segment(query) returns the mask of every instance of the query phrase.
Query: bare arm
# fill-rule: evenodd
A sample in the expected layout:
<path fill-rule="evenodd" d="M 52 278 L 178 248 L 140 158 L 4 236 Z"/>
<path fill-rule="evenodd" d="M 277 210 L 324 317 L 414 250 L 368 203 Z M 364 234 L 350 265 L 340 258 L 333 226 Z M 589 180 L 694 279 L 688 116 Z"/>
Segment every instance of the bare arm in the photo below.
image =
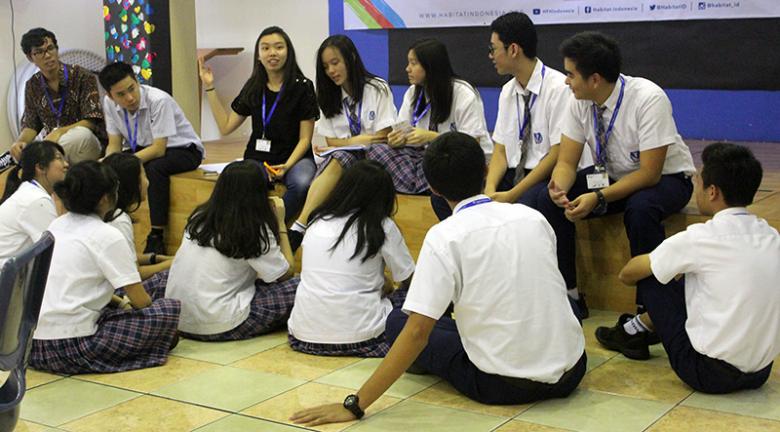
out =
<path fill-rule="evenodd" d="M 108 135 L 108 144 L 106 150 L 106 156 L 114 153 L 121 152 L 122 148 L 122 144 L 123 138 L 119 135 Z"/>
<path fill-rule="evenodd" d="M 141 309 L 147 307 L 153 303 L 151 299 L 144 289 L 141 283 L 136 283 L 124 287 L 125 292 L 130 300 L 130 304 L 136 309 Z"/>
<path fill-rule="evenodd" d="M 167 147 L 167 138 L 158 138 L 154 139 L 151 145 L 136 152 L 135 155 L 137 157 L 144 163 L 149 161 L 155 159 L 165 156 Z"/>
<path fill-rule="evenodd" d="M 387 135 L 391 132 L 392 128 L 388 127 L 381 130 L 374 134 L 363 134 L 344 139 L 326 137 L 326 142 L 329 147 L 339 147 L 353 145 L 368 145 L 376 143 L 382 143 L 387 141 Z"/>
<path fill-rule="evenodd" d="M 14 159 L 18 161 L 21 157 L 21 153 L 25 146 L 30 142 L 37 136 L 38 133 L 39 132 L 29 128 L 24 128 L 20 134 L 17 139 L 12 145 L 10 149 L 11 154 Z"/>
<path fill-rule="evenodd" d="M 618 275 L 621 282 L 627 285 L 632 286 L 636 284 L 639 281 L 652 275 L 651 263 L 650 261 L 649 254 L 644 254 L 633 257 L 623 268 Z"/>
<path fill-rule="evenodd" d="M 214 119 L 222 136 L 227 135 L 233 132 L 243 123 L 246 118 L 236 113 L 231 109 L 228 113 L 225 109 L 217 94 L 214 84 L 214 78 L 213 73 L 210 67 L 205 65 L 205 62 L 201 56 L 198 60 L 199 68 L 199 74 L 204 87 L 209 105 Z"/>
<path fill-rule="evenodd" d="M 494 149 L 488 167 L 485 190 L 485 194 L 491 195 L 495 194 L 497 188 L 508 167 L 508 162 L 507 162 L 505 146 L 502 144 L 494 142 Z"/>

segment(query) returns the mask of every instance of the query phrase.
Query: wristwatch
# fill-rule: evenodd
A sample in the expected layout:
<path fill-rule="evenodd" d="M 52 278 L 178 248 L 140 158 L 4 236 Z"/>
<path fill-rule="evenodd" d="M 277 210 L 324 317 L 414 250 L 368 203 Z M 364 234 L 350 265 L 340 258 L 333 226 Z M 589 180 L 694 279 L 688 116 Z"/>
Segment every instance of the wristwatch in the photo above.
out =
<path fill-rule="evenodd" d="M 608 204 L 601 190 L 595 190 L 594 193 L 596 194 L 598 201 L 597 205 L 592 211 L 593 215 L 599 216 L 605 214 L 608 208 Z"/>
<path fill-rule="evenodd" d="M 345 399 L 343 403 L 343 407 L 352 413 L 357 419 L 361 419 L 364 415 L 364 411 L 360 408 L 359 403 L 359 397 L 355 394 L 349 394 Z"/>

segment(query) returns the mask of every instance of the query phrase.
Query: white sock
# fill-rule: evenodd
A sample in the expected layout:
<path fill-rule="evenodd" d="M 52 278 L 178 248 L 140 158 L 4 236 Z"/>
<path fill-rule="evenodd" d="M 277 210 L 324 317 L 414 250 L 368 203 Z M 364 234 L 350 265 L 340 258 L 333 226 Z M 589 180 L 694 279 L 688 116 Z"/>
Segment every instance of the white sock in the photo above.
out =
<path fill-rule="evenodd" d="M 638 315 L 633 318 L 624 324 L 624 329 L 628 335 L 634 335 L 640 332 L 649 332 L 650 330 L 642 322 Z"/>
<path fill-rule="evenodd" d="M 305 233 L 307 229 L 307 225 L 300 222 L 296 220 L 292 226 L 291 225 L 290 230 L 296 231 L 305 234 Z"/>
<path fill-rule="evenodd" d="M 567 290 L 568 295 L 574 300 L 579 300 L 580 297 L 579 294 L 578 290 L 575 286 L 575 288 Z"/>

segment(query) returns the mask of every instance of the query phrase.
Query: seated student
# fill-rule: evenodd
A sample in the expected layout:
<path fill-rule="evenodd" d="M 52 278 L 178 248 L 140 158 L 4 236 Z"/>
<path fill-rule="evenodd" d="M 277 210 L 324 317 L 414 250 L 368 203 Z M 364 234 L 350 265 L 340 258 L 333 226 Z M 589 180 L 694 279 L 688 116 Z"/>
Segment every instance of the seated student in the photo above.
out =
<path fill-rule="evenodd" d="M 473 137 L 452 131 L 439 137 L 425 150 L 424 169 L 432 191 L 445 197 L 453 209 L 453 216 L 432 227 L 426 236 L 403 308 L 394 310 L 388 318 L 386 331 L 392 346 L 387 356 L 356 395 L 349 395 L 344 402 L 305 410 L 293 415 L 292 420 L 308 426 L 357 419 L 410 365 L 441 377 L 470 399 L 489 404 L 520 404 L 548 398 L 566 397 L 575 389 L 585 374 L 586 361 L 584 336 L 567 297 L 563 280 L 556 265 L 554 233 L 542 215 L 529 207 L 494 202 L 481 193 L 485 174 L 485 155 Z M 454 302 L 455 321 L 442 313 Z"/>
<path fill-rule="evenodd" d="M 389 268 L 394 282 L 408 281 L 414 271 L 414 263 L 399 228 L 391 218 L 396 206 L 396 195 L 391 177 L 381 165 L 374 161 L 363 160 L 356 163 L 346 170 L 325 202 L 312 213 L 312 220 L 303 242 L 301 282 L 297 289 L 294 306 L 288 324 L 290 345 L 294 350 L 317 355 L 349 355 L 363 357 L 384 357 L 389 348 L 385 335 L 385 322 L 392 308 L 402 306 L 405 289 L 399 289 L 386 297 L 382 296 L 393 288 L 384 275 L 385 264 Z"/>
<path fill-rule="evenodd" d="M 290 249 L 284 222 L 283 201 L 275 197 L 273 207 L 269 202 L 267 176 L 262 166 L 254 159 L 230 163 L 219 177 L 209 200 L 195 209 L 187 222 L 184 238 L 171 267 L 168 279 L 167 292 L 168 297 L 182 300 L 182 312 L 179 327 L 183 336 L 194 339 L 216 341 L 245 339 L 269 332 L 283 325 L 289 316 L 299 279 L 291 277 L 294 260 Z"/>
<path fill-rule="evenodd" d="M 48 141 L 35 141 L 26 146 L 22 152 L 19 164 L 7 175 L 4 194 L 0 200 L 0 267 L 8 259 L 33 244 L 56 218 L 58 214 L 52 195 L 54 184 L 64 179 L 69 165 L 65 160 L 63 148 L 58 144 Z"/>
<path fill-rule="evenodd" d="M 650 253 L 634 257 L 620 272 L 621 281 L 631 285 L 645 279 L 651 283 L 639 284 L 647 312 L 632 319 L 630 315 L 621 317 L 621 324 L 611 328 L 599 327 L 595 335 L 604 346 L 636 359 L 649 359 L 647 336 L 649 330 L 655 330 L 662 341 L 672 367 L 680 378 L 695 390 L 708 393 L 724 393 L 760 387 L 769 377 L 773 361 L 780 353 L 780 292 L 776 283 L 780 278 L 780 234 L 764 220 L 747 210 L 761 182 L 762 166 L 747 148 L 727 143 L 715 143 L 704 149 L 702 173 L 695 177 L 697 205 L 702 214 L 714 217 L 705 223 L 691 225 L 685 231 L 669 237 Z M 672 280 L 683 274 L 684 279 Z"/>
<path fill-rule="evenodd" d="M 622 212 L 632 256 L 648 253 L 664 240 L 665 236 L 662 220 L 683 208 L 689 201 L 693 189 L 690 177 L 695 171 L 691 154 L 676 129 L 670 101 L 662 89 L 647 79 L 627 76 L 620 73 L 621 57 L 617 42 L 598 32 L 582 32 L 564 41 L 561 47 L 568 84 L 574 94 L 564 115 L 559 156 L 546 192 L 539 194 L 538 209 L 549 221 L 557 236 L 558 262 L 571 297 L 578 298 L 575 257 L 575 220 Z M 587 144 L 596 166 L 578 170 L 578 163 Z M 641 311 L 642 299 L 638 294 L 637 303 Z"/>
<path fill-rule="evenodd" d="M 204 63 L 204 59 L 199 59 L 200 75 L 212 113 L 221 134 L 226 135 L 234 131 L 251 115 L 252 133 L 247 143 L 243 158 L 256 160 L 268 166 L 268 175 L 275 180 L 284 182 L 286 189 L 283 199 L 288 221 L 292 221 L 303 205 L 316 169 L 310 149 L 315 121 L 318 117 L 316 98 L 312 82 L 304 76 L 297 63 L 294 47 L 288 35 L 280 27 L 272 26 L 263 30 L 255 43 L 254 67 L 251 75 L 231 104 L 230 111 L 226 112 L 216 92 L 213 73 Z"/>
<path fill-rule="evenodd" d="M 42 305 L 30 355 L 30 365 L 37 369 L 63 374 L 116 372 L 162 365 L 166 362 L 168 354 L 178 340 L 176 330 L 181 306 L 177 300 L 164 299 L 164 289 L 142 285 L 133 254 L 121 232 L 101 220 L 108 213 L 114 211 L 118 186 L 117 177 L 110 167 L 95 161 L 84 161 L 70 168 L 64 181 L 55 184 L 54 189 L 69 212 L 53 221 L 49 229 L 56 239 Z M 126 292 L 126 299 L 116 307 L 111 307 L 118 298 L 113 292 Z"/>
<path fill-rule="evenodd" d="M 343 35 L 335 35 L 325 39 L 319 47 L 316 66 L 317 100 L 322 115 L 315 125 L 318 134 L 325 137 L 328 148 L 314 150 L 318 153 L 340 147 L 357 145 L 366 146 L 387 142 L 387 136 L 396 120 L 396 112 L 391 91 L 387 82 L 367 71 L 358 52 L 351 39 Z M 289 232 L 294 251 L 300 243 L 312 210 L 322 204 L 339 180 L 344 170 L 366 155 L 364 151 L 334 151 L 320 165 L 318 176 L 313 181 L 302 210 L 297 219 L 297 227 Z"/>
<path fill-rule="evenodd" d="M 163 91 L 147 85 L 139 84 L 131 66 L 125 63 L 118 62 L 106 66 L 99 74 L 100 83 L 107 93 L 103 103 L 109 140 L 106 156 L 122 151 L 132 153 L 143 162 L 149 181 L 149 208 L 152 229 L 147 238 L 144 253 L 166 254 L 163 233 L 168 220 L 170 185 L 170 175 L 193 170 L 199 166 L 204 156 L 205 151 L 200 139 L 174 99 Z"/>
<path fill-rule="evenodd" d="M 114 170 L 119 180 L 119 187 L 115 212 L 106 215 L 105 221 L 119 230 L 123 235 L 132 251 L 136 252 L 133 227 L 134 222 L 130 215 L 139 208 L 142 202 L 147 199 L 147 190 L 149 182 L 145 174 L 141 160 L 132 154 L 124 153 L 113 153 L 102 160 Z M 172 263 L 172 257 L 164 255 L 159 255 L 153 253 L 136 254 L 138 268 L 141 278 L 145 281 L 156 275 L 158 279 L 156 283 L 164 285 L 167 278 L 167 272 L 161 273 L 169 269 Z"/>
<path fill-rule="evenodd" d="M 39 72 L 35 73 L 25 84 L 25 108 L 21 123 L 21 133 L 11 147 L 10 151 L 0 156 L 0 173 L 20 159 L 22 149 L 31 142 L 43 131 L 44 140 L 60 144 L 64 148 L 66 159 L 72 164 L 84 160 L 96 160 L 102 152 L 101 141 L 105 141 L 105 134 L 102 111 L 95 77 L 91 72 L 77 65 L 60 63 L 56 36 L 50 31 L 43 28 L 33 28 L 22 36 L 21 47 L 28 60 L 39 68 Z"/>

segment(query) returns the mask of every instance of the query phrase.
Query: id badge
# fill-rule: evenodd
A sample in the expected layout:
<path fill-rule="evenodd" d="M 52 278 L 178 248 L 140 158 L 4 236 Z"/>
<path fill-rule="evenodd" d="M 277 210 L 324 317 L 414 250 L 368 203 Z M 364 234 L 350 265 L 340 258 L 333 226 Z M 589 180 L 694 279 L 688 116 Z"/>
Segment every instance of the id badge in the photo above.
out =
<path fill-rule="evenodd" d="M 607 172 L 600 172 L 596 173 L 586 175 L 587 185 L 588 189 L 591 190 L 603 189 L 609 186 L 609 178 Z"/>
<path fill-rule="evenodd" d="M 271 141 L 266 139 L 257 139 L 256 142 L 255 146 L 255 150 L 261 152 L 270 152 L 271 146 Z"/>

